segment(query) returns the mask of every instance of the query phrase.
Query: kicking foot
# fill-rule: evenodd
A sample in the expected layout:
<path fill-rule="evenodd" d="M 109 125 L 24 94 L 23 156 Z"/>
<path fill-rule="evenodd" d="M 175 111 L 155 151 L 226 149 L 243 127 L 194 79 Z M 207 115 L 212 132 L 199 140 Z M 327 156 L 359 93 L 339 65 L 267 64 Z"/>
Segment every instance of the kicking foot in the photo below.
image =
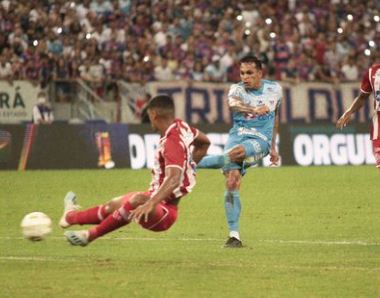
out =
<path fill-rule="evenodd" d="M 242 248 L 243 246 L 242 241 L 234 237 L 229 237 L 225 244 L 224 243 L 224 248 Z"/>
<path fill-rule="evenodd" d="M 80 207 L 77 203 L 76 200 L 76 196 L 74 192 L 69 191 L 66 195 L 64 199 L 64 211 L 62 216 L 59 222 L 60 227 L 62 228 L 66 228 L 70 226 L 71 226 L 71 224 L 67 222 L 66 218 L 68 213 L 72 211 L 80 209 Z"/>
<path fill-rule="evenodd" d="M 86 230 L 82 230 L 80 231 L 66 231 L 64 234 L 64 235 L 69 243 L 72 245 L 77 246 L 87 246 L 89 243 L 89 232 Z"/>

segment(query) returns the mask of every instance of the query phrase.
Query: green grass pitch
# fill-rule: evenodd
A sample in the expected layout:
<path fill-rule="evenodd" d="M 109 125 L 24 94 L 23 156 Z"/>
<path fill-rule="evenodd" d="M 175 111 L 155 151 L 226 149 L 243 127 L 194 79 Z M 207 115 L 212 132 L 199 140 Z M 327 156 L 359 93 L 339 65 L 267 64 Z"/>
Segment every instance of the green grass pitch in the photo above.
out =
<path fill-rule="evenodd" d="M 380 297 L 380 176 L 375 167 L 312 167 L 252 168 L 244 178 L 241 192 L 243 208 L 241 222 L 241 235 L 245 247 L 241 249 L 222 249 L 227 233 L 223 205 L 224 179 L 218 170 L 198 170 L 198 183 L 193 192 L 181 200 L 178 222 L 166 233 L 156 233 L 144 230 L 133 223 L 84 248 L 70 246 L 64 239 L 57 223 L 61 215 L 63 198 L 68 189 L 76 192 L 81 206 L 88 207 L 133 190 L 145 190 L 150 180 L 149 170 L 41 171 L 11 172 L 0 171 L 1 226 L 0 239 L 0 297 L 211 297 Z M 54 231 L 45 241 L 33 243 L 22 238 L 19 225 L 23 215 L 33 211 L 43 211 L 54 221 Z"/>

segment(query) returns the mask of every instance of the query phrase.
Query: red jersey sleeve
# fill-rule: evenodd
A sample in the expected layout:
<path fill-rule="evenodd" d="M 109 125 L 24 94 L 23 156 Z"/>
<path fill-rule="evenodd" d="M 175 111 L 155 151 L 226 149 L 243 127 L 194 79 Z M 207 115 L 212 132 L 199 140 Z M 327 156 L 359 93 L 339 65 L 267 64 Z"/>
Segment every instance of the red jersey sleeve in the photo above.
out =
<path fill-rule="evenodd" d="M 179 166 L 179 167 L 183 168 L 185 160 L 186 154 L 185 149 L 180 142 L 179 137 L 174 135 L 169 137 L 166 141 L 164 150 L 163 155 L 165 162 L 165 167 L 171 165 Z"/>
<path fill-rule="evenodd" d="M 190 127 L 191 132 L 193 133 L 194 139 L 197 138 L 198 134 L 199 134 L 199 130 L 193 127 Z"/>
<path fill-rule="evenodd" d="M 363 76 L 361 84 L 361 88 L 360 88 L 363 93 L 371 93 L 372 91 L 372 87 L 370 82 L 369 73 L 369 69 L 367 69 L 367 70 Z"/>

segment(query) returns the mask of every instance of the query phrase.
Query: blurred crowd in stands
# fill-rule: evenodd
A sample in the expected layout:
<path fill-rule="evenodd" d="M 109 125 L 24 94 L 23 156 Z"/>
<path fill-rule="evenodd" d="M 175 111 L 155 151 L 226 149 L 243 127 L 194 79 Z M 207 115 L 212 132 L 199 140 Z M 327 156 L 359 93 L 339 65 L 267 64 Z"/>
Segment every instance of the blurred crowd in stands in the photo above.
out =
<path fill-rule="evenodd" d="M 380 61 L 380 1 L 376 0 L 251 0 L 241 1 L 219 0 L 20 0 L 2 0 L 0 4 L 0 79 L 7 80 L 26 79 L 45 86 L 52 79 L 67 80 L 79 77 L 86 81 L 100 83 L 106 80 L 120 80 L 143 83 L 156 80 L 188 80 L 218 82 L 231 82 L 239 80 L 239 69 L 236 62 L 247 53 L 254 53 L 264 61 L 266 77 L 295 83 L 305 81 L 319 81 L 336 83 L 359 80 L 364 69 L 375 61 Z"/>

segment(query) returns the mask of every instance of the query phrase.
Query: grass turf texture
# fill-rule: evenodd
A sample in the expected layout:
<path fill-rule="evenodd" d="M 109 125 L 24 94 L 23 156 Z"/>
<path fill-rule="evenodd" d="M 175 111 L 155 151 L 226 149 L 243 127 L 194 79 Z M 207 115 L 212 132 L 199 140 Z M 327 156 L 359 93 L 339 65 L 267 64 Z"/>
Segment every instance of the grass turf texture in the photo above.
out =
<path fill-rule="evenodd" d="M 178 222 L 166 233 L 155 233 L 139 228 L 135 223 L 123 228 L 95 242 L 86 248 L 70 246 L 64 239 L 57 223 L 61 215 L 63 197 L 68 190 L 76 191 L 81 206 L 88 207 L 132 190 L 145 190 L 150 178 L 148 170 L 76 171 L 52 171 L 0 172 L 1 185 L 0 282 L 0 297 L 380 297 L 380 176 L 374 167 L 285 167 L 250 169 L 244 179 L 241 193 L 243 206 L 241 222 L 241 233 L 245 249 L 221 249 L 227 235 L 223 204 L 223 176 L 216 170 L 198 170 L 198 183 L 193 192 L 182 200 Z M 22 238 L 19 225 L 23 215 L 33 211 L 43 211 L 54 221 L 54 231 L 45 241 L 33 243 Z"/>

